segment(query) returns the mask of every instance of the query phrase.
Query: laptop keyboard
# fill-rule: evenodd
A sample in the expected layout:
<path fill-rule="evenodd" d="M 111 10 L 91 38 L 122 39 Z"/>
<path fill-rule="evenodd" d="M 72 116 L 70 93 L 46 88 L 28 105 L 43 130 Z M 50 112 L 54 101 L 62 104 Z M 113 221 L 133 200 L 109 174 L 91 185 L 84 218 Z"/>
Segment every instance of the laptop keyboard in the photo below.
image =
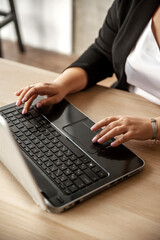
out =
<path fill-rule="evenodd" d="M 106 172 L 97 164 L 72 143 L 65 138 L 51 123 L 41 115 L 35 107 L 31 108 L 30 112 L 22 116 L 22 107 L 18 108 L 14 106 L 1 111 L 0 110 L 0 114 L 5 118 L 9 125 L 15 139 L 20 147 L 34 162 L 63 192 L 68 195 L 78 191 L 95 182 L 99 181 L 103 178 L 108 176 L 107 172 Z"/>

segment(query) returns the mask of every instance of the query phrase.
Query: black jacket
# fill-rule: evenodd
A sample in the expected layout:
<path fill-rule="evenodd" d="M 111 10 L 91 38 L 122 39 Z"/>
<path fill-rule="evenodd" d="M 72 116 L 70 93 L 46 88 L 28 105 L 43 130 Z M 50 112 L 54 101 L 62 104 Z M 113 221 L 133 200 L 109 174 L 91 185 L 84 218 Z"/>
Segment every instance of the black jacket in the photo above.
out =
<path fill-rule="evenodd" d="M 149 21 L 160 4 L 160 0 L 115 0 L 109 10 L 103 25 L 99 32 L 99 35 L 94 44 L 89 47 L 75 62 L 70 65 L 70 67 L 81 67 L 87 72 L 88 76 L 88 83 L 87 87 L 93 86 L 97 82 L 110 76 L 115 73 L 119 81 L 113 86 L 119 89 L 128 90 L 128 85 L 126 81 L 126 76 L 124 71 L 126 59 L 139 37 L 146 25 Z"/>

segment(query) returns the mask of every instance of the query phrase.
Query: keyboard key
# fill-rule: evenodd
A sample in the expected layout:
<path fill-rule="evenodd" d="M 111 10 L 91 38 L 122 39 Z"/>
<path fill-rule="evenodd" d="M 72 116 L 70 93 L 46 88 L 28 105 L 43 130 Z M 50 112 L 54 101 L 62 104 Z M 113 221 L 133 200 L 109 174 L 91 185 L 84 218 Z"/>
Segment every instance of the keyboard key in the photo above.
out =
<path fill-rule="evenodd" d="M 12 132 L 15 133 L 19 132 L 19 130 L 16 126 L 12 126 L 11 129 Z"/>
<path fill-rule="evenodd" d="M 57 137 L 61 136 L 61 135 L 58 131 L 54 131 L 53 134 L 56 138 Z"/>
<path fill-rule="evenodd" d="M 90 162 L 90 158 L 86 156 L 85 156 L 81 158 L 81 160 L 83 163 L 87 163 Z"/>
<path fill-rule="evenodd" d="M 58 160 L 54 161 L 55 165 L 58 166 L 62 164 L 62 161 L 60 159 L 56 159 Z"/>
<path fill-rule="evenodd" d="M 67 179 L 64 183 L 66 187 L 68 187 L 72 185 L 72 181 L 69 179 Z"/>
<path fill-rule="evenodd" d="M 69 189 L 72 193 L 78 190 L 78 189 L 75 185 L 71 185 L 69 188 Z"/>
<path fill-rule="evenodd" d="M 78 169 L 78 167 L 74 164 L 69 167 L 71 171 L 74 171 Z"/>
<path fill-rule="evenodd" d="M 32 141 L 36 138 L 32 133 L 28 138 Z"/>
<path fill-rule="evenodd" d="M 83 183 L 80 179 L 76 179 L 74 182 L 74 183 L 77 187 L 81 189 L 82 188 L 86 186 L 84 182 Z"/>
<path fill-rule="evenodd" d="M 17 138 L 18 137 L 21 137 L 23 135 L 22 132 L 21 133 L 20 131 L 16 133 Z"/>
<path fill-rule="evenodd" d="M 49 167 L 53 165 L 52 161 L 48 160 L 50 161 L 45 162 L 45 164 L 48 168 Z"/>
<path fill-rule="evenodd" d="M 59 158 L 64 162 L 69 159 L 67 158 L 69 157 L 63 156 Z"/>
<path fill-rule="evenodd" d="M 68 150 L 69 149 L 65 146 L 62 146 L 61 149 L 62 152 L 64 152 Z"/>
<path fill-rule="evenodd" d="M 19 127 L 19 129 L 22 128 L 23 128 L 23 124 L 21 123 L 20 123 L 16 125 L 18 129 Z"/>
<path fill-rule="evenodd" d="M 48 157 L 44 156 L 42 158 L 41 156 L 41 161 L 44 162 L 48 161 Z"/>
<path fill-rule="evenodd" d="M 43 144 L 47 145 L 48 144 L 51 142 L 46 138 L 43 140 L 42 139 Z"/>
<path fill-rule="evenodd" d="M 96 164 L 92 161 L 93 162 L 90 162 L 86 165 L 90 168 L 92 168 L 96 166 Z"/>
<path fill-rule="evenodd" d="M 51 157 L 53 155 L 52 151 L 49 150 L 49 151 L 45 153 L 47 157 Z"/>
<path fill-rule="evenodd" d="M 83 162 L 80 166 L 79 164 L 79 168 L 82 170 L 86 169 L 87 167 Z"/>
<path fill-rule="evenodd" d="M 6 113 L 7 118 L 10 118 L 14 115 L 12 113 L 8 113 L 7 115 Z"/>
<path fill-rule="evenodd" d="M 56 176 L 58 177 L 62 175 L 64 173 L 62 171 L 58 169 L 55 173 Z"/>
<path fill-rule="evenodd" d="M 80 174 L 80 179 L 87 185 L 91 184 L 92 182 L 90 178 L 85 174 L 81 175 Z"/>
<path fill-rule="evenodd" d="M 67 168 L 64 173 L 67 175 L 69 175 L 73 172 L 68 168 Z"/>
<path fill-rule="evenodd" d="M 48 174 L 52 173 L 51 172 L 49 168 L 48 168 L 44 171 Z"/>
<path fill-rule="evenodd" d="M 56 155 L 55 154 L 51 154 L 53 155 L 49 157 L 51 161 L 54 161 L 58 159 Z"/>
<path fill-rule="evenodd" d="M 32 152 L 37 153 L 39 152 L 39 149 L 35 147 L 35 148 L 32 149 Z"/>
<path fill-rule="evenodd" d="M 29 121 L 25 121 L 27 122 L 24 122 L 25 127 L 28 129 L 32 128 L 33 126 Z"/>
<path fill-rule="evenodd" d="M 60 141 L 55 137 L 52 137 L 54 138 L 50 141 L 54 144 L 55 144 Z M 48 137 L 48 139 L 49 139 L 49 138 Z"/>
<path fill-rule="evenodd" d="M 83 171 L 81 169 L 77 169 L 75 172 L 76 175 L 78 176 L 83 174 Z"/>
<path fill-rule="evenodd" d="M 83 162 L 79 159 L 76 159 L 74 162 L 74 164 L 78 165 L 77 166 L 81 164 Z"/>
<path fill-rule="evenodd" d="M 49 140 L 53 140 L 55 138 L 50 132 L 49 135 L 47 137 Z"/>
<path fill-rule="evenodd" d="M 107 176 L 108 175 L 105 171 L 102 170 L 96 174 L 101 178 L 103 178 Z"/>
<path fill-rule="evenodd" d="M 59 168 L 63 171 L 67 169 L 67 166 L 63 163 Z"/>
<path fill-rule="evenodd" d="M 44 153 L 50 150 L 44 145 L 43 146 L 41 149 L 42 152 Z"/>
<path fill-rule="evenodd" d="M 47 144 L 47 146 L 50 150 L 51 149 L 54 147 L 54 144 L 50 142 L 51 143 Z"/>
<path fill-rule="evenodd" d="M 62 174 L 64 175 L 60 175 L 62 176 L 59 178 L 61 182 L 63 182 L 67 180 L 67 179 L 66 175 Z"/>
<path fill-rule="evenodd" d="M 54 173 L 51 173 L 50 176 L 52 179 L 55 179 L 56 177 Z"/>
<path fill-rule="evenodd" d="M 45 155 L 41 152 L 37 152 L 36 155 L 38 158 L 41 158 Z"/>
<path fill-rule="evenodd" d="M 24 135 L 23 135 L 18 138 L 22 141 L 28 140 L 26 139 L 28 138 Z M 31 143 L 30 140 L 29 142 Z"/>
<path fill-rule="evenodd" d="M 66 156 L 68 156 L 72 155 L 72 152 L 69 150 L 68 149 L 65 153 Z"/>
<path fill-rule="evenodd" d="M 88 175 L 88 176 L 91 180 L 95 182 L 95 181 L 99 180 L 99 177 L 88 168 L 83 171 Z"/>
<path fill-rule="evenodd" d="M 72 180 L 72 181 L 76 179 L 78 177 L 73 173 L 69 176 L 70 180 Z"/>
<path fill-rule="evenodd" d="M 43 168 L 41 169 L 45 169 L 44 170 L 48 167 L 43 163 L 41 167 Z"/>
<path fill-rule="evenodd" d="M 66 187 L 63 191 L 64 193 L 68 195 L 71 194 L 71 191 L 67 188 Z"/>
<path fill-rule="evenodd" d="M 42 165 L 42 164 L 41 160 L 39 160 L 36 162 L 40 165 Z"/>
<path fill-rule="evenodd" d="M 39 142 L 40 144 L 40 140 L 37 138 L 36 137 L 33 141 L 33 143 L 37 145 Z"/>
<path fill-rule="evenodd" d="M 56 146 L 52 148 L 52 152 L 55 153 L 58 151 L 59 151 L 59 150 Z"/>
<path fill-rule="evenodd" d="M 32 109 L 31 108 L 30 113 L 32 116 L 33 117 L 38 117 L 40 115 L 34 110 L 36 109 Z"/>
<path fill-rule="evenodd" d="M 72 164 L 72 162 L 69 158 L 66 162 L 65 160 L 65 164 L 68 166 L 71 166 Z"/>
<path fill-rule="evenodd" d="M 39 122 L 35 119 L 31 119 L 30 122 L 32 124 L 32 128 L 34 125 L 34 127 L 39 128 L 43 125 L 39 124 L 41 123 Z"/>
<path fill-rule="evenodd" d="M 96 166 L 92 168 L 92 171 L 96 173 L 100 171 L 102 169 L 98 166 Z"/>
<path fill-rule="evenodd" d="M 50 168 L 51 171 L 53 172 L 57 170 L 58 170 L 58 168 L 54 163 Z"/>
<path fill-rule="evenodd" d="M 63 152 L 61 152 L 60 150 L 54 154 L 58 157 L 59 157 L 63 156 Z"/>
<path fill-rule="evenodd" d="M 73 154 L 68 157 L 73 161 L 77 159 L 77 157 Z"/>
<path fill-rule="evenodd" d="M 56 146 L 59 148 L 63 146 L 63 145 L 60 141 L 56 143 Z"/>

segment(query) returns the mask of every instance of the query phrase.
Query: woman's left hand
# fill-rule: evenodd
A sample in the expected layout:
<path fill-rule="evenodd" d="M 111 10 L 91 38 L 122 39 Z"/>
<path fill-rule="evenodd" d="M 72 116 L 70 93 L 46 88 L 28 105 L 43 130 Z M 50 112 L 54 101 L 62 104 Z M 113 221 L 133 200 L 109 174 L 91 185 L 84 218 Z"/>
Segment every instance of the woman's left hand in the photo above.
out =
<path fill-rule="evenodd" d="M 96 131 L 101 128 L 104 127 L 92 140 L 93 143 L 103 143 L 108 140 L 114 137 L 119 136 L 115 141 L 111 143 L 111 146 L 115 147 L 132 139 L 139 140 L 143 140 L 152 139 L 153 135 L 153 131 L 152 126 L 150 119 L 146 118 L 141 118 L 128 116 L 122 117 L 124 116 L 116 116 L 114 117 L 107 117 L 93 125 L 91 128 L 92 131 Z"/>

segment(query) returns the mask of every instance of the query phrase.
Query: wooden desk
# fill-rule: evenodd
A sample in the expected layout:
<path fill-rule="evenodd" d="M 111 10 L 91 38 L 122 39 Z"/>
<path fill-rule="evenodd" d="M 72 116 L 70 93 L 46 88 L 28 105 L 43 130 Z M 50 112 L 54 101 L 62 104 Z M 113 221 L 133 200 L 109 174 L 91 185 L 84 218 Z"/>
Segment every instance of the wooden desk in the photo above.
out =
<path fill-rule="evenodd" d="M 109 189 L 66 212 L 61 214 L 52 214 L 44 212 L 34 203 L 30 197 L 4 166 L 0 162 L 0 240 L 62 240 L 66 239 L 73 240 L 101 239 L 108 240 L 160 240 L 160 142 L 152 146 L 152 141 L 141 142 L 135 141 L 130 141 L 132 142 L 125 144 L 142 157 L 146 162 L 146 166 L 142 172 L 116 186 Z M 125 92 L 98 86 L 88 90 L 68 97 L 69 100 L 95 121 L 109 115 L 133 115 L 150 117 L 154 117 L 160 115 L 160 108 L 157 106 L 141 98 L 126 92 Z M 13 93 L 18 89 L 28 84 L 39 82 L 51 82 L 57 75 L 57 74 L 0 59 L 0 106 L 16 101 L 16 98 Z"/>

